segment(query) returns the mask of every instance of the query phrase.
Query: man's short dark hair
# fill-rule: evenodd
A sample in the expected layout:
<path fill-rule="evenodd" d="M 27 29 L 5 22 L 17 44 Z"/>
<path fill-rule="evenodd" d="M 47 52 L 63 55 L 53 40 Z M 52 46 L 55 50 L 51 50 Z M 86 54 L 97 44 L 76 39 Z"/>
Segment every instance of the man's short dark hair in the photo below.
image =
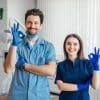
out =
<path fill-rule="evenodd" d="M 25 23 L 26 21 L 28 16 L 32 15 L 36 16 L 39 16 L 40 18 L 40 23 L 43 24 L 43 21 L 44 17 L 43 12 L 39 9 L 33 8 L 35 9 L 31 9 L 27 10 L 27 11 L 25 15 Z"/>

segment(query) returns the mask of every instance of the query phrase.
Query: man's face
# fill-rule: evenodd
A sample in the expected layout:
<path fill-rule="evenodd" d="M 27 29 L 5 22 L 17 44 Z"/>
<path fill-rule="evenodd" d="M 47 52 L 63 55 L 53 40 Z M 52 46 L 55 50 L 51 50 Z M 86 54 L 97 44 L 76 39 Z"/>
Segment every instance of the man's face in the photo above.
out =
<path fill-rule="evenodd" d="M 39 31 L 40 31 L 42 24 L 40 22 L 40 17 L 39 16 L 35 16 L 31 15 L 29 16 L 28 16 L 26 20 L 25 25 L 28 31 L 32 34 L 34 34 L 38 32 Z"/>

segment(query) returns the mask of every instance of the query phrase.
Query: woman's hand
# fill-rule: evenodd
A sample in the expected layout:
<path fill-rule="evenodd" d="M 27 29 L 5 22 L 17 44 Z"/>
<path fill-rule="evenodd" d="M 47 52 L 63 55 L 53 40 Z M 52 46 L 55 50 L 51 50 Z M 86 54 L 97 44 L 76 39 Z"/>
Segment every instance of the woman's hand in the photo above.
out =
<path fill-rule="evenodd" d="M 90 60 L 93 65 L 95 71 L 99 71 L 100 69 L 100 48 L 97 49 L 95 46 L 94 51 L 94 53 L 90 53 L 88 56 Z"/>

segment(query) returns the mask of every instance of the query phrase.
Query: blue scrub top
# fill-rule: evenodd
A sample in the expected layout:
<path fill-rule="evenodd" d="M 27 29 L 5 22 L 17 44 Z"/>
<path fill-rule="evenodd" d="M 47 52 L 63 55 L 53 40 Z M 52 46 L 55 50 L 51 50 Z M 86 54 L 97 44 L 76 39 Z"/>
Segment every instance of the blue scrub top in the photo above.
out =
<path fill-rule="evenodd" d="M 58 80 L 62 80 L 63 82 L 70 83 L 79 84 L 84 83 L 91 79 L 93 74 L 93 67 L 89 60 L 81 60 L 77 58 L 78 59 L 75 59 L 74 63 L 70 60 L 66 60 L 59 63 L 58 62 L 56 77 L 55 82 Z M 79 91 L 62 91 L 59 96 L 59 100 L 90 100 L 89 95 L 89 88 L 84 89 Z"/>
<path fill-rule="evenodd" d="M 24 71 L 23 69 L 23 71 L 16 68 L 15 71 L 13 79 L 11 85 L 9 93 L 8 98 L 7 100 L 50 100 L 50 92 L 49 87 L 48 80 L 47 76 L 39 75 Z M 29 63 L 35 65 L 43 65 L 48 63 L 49 62 L 54 61 L 54 62 L 56 61 L 55 56 L 55 50 L 53 45 L 45 40 L 41 38 L 39 38 L 37 42 L 36 43 L 35 45 L 34 43 L 34 47 L 30 46 L 30 45 L 27 41 L 23 44 L 25 45 L 20 46 L 17 50 L 17 54 L 18 58 L 20 56 L 24 57 L 27 62 L 25 63 Z"/>

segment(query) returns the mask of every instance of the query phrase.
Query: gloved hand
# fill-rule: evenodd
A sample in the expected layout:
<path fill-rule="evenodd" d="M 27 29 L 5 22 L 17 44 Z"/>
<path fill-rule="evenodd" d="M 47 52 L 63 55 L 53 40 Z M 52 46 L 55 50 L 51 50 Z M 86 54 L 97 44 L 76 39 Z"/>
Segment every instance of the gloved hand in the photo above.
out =
<path fill-rule="evenodd" d="M 23 40 L 24 36 L 25 37 L 24 33 L 19 30 L 19 23 L 17 23 L 17 26 L 15 23 L 11 29 L 13 37 L 12 44 L 12 45 L 17 46 L 21 44 Z"/>
<path fill-rule="evenodd" d="M 15 66 L 17 66 L 15 67 L 21 70 L 23 70 L 25 67 L 26 62 L 24 58 L 21 56 L 20 56 Z"/>
<path fill-rule="evenodd" d="M 91 81 L 87 81 L 86 83 L 81 84 L 77 84 L 77 86 L 78 90 L 82 90 L 88 88 L 89 88 L 90 82 Z"/>
<path fill-rule="evenodd" d="M 96 71 L 100 70 L 100 48 L 96 49 L 96 46 L 94 49 L 94 53 L 90 53 L 88 56 L 93 65 L 95 71 L 96 69 Z"/>

